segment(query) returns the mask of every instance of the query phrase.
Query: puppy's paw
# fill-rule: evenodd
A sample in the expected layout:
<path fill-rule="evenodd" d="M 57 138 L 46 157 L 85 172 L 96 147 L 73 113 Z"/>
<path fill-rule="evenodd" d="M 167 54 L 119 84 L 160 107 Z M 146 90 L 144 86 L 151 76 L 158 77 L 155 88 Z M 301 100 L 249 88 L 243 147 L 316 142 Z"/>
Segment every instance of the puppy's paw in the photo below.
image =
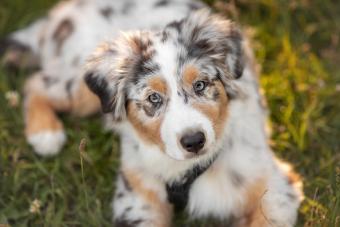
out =
<path fill-rule="evenodd" d="M 57 130 L 59 131 L 44 131 L 32 134 L 27 136 L 27 139 L 29 143 L 34 149 L 36 153 L 42 156 L 51 156 L 56 154 L 60 151 L 66 140 L 66 136 L 64 132 L 61 130 Z"/>

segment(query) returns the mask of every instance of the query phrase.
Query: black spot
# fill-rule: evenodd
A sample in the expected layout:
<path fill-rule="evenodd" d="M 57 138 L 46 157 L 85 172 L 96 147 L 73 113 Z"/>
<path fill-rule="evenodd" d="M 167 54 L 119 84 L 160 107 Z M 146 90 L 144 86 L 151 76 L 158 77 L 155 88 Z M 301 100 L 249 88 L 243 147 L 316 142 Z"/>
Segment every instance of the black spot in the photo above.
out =
<path fill-rule="evenodd" d="M 46 75 L 43 75 L 42 78 L 44 84 L 46 88 L 48 88 L 55 84 L 59 82 L 59 79 L 58 78 L 54 78 Z"/>
<path fill-rule="evenodd" d="M 30 47 L 15 40 L 7 38 L 0 40 L 0 56 L 7 54 L 5 53 L 10 53 L 11 57 L 6 59 L 7 58 L 3 59 L 3 63 L 6 69 L 7 70 L 15 72 L 18 72 L 20 68 L 22 68 L 30 70 L 35 70 L 39 69 L 39 57 L 35 55 Z"/>
<path fill-rule="evenodd" d="M 151 62 L 144 62 L 150 59 L 148 58 L 152 56 L 145 56 L 143 59 L 143 56 L 140 60 L 140 63 L 137 63 L 134 71 L 135 73 L 135 75 L 139 75 L 142 76 L 154 74 L 156 72 L 160 70 L 160 66 L 158 64 Z"/>
<path fill-rule="evenodd" d="M 116 195 L 116 199 L 120 199 L 120 198 L 124 197 L 124 193 L 122 192 L 118 192 Z"/>
<path fill-rule="evenodd" d="M 134 4 L 135 3 L 130 0 L 126 0 L 122 8 L 121 13 L 124 14 L 128 14 L 130 12 L 134 5 Z"/>
<path fill-rule="evenodd" d="M 71 20 L 72 19 L 67 18 L 63 20 L 62 20 L 58 26 L 57 27 L 52 36 L 52 38 L 56 43 L 56 54 L 57 56 L 60 55 L 63 44 L 66 39 L 71 35 L 74 30 L 74 26 Z"/>
<path fill-rule="evenodd" d="M 126 217 L 121 217 L 123 218 L 118 218 L 115 222 L 115 227 L 135 227 L 139 224 L 143 222 L 144 221 L 140 219 L 134 220 L 128 220 L 124 218 Z"/>
<path fill-rule="evenodd" d="M 139 110 L 142 109 L 143 105 L 141 102 L 136 102 L 136 106 L 138 110 L 139 108 Z"/>
<path fill-rule="evenodd" d="M 115 221 L 115 225 L 113 226 L 120 227 L 135 227 L 130 221 L 123 219 L 118 219 Z"/>
<path fill-rule="evenodd" d="M 108 19 L 114 14 L 114 10 L 110 7 L 108 7 L 100 9 L 100 13 L 104 18 Z"/>
<path fill-rule="evenodd" d="M 168 0 L 161 0 L 157 2 L 154 4 L 154 7 L 162 7 L 166 6 L 171 2 Z"/>
<path fill-rule="evenodd" d="M 132 189 L 131 185 L 130 184 L 126 178 L 123 172 L 120 173 L 125 189 L 128 191 L 131 191 Z"/>
<path fill-rule="evenodd" d="M 291 201 L 296 201 L 297 200 L 297 196 L 294 194 L 290 192 L 287 192 L 286 195 Z"/>
<path fill-rule="evenodd" d="M 181 32 L 183 24 L 183 20 L 179 20 L 181 21 L 174 21 L 168 24 L 167 27 L 167 28 L 171 28 L 174 29 L 179 33 Z"/>
<path fill-rule="evenodd" d="M 73 58 L 72 63 L 73 66 L 78 66 L 79 64 L 80 58 L 81 57 L 77 56 Z"/>
<path fill-rule="evenodd" d="M 188 94 L 185 92 L 183 92 L 184 98 L 184 103 L 187 104 L 189 100 Z"/>
<path fill-rule="evenodd" d="M 12 39 L 5 38 L 5 39 L 0 40 L 0 56 L 1 56 L 8 50 L 15 50 L 20 52 L 24 52 L 31 51 L 30 47 Z"/>
<path fill-rule="evenodd" d="M 130 77 L 130 82 L 131 82 L 136 85 L 139 83 L 140 79 L 144 78 L 146 75 L 150 75 L 154 74 L 160 70 L 160 68 L 158 64 L 147 65 L 142 62 L 144 60 L 140 60 L 140 63 L 138 63 L 134 66 L 132 71 L 133 71 L 132 75 L 134 76 Z"/>
<path fill-rule="evenodd" d="M 131 223 L 135 226 L 143 222 L 143 220 L 139 219 L 132 221 Z"/>
<path fill-rule="evenodd" d="M 161 34 L 161 42 L 165 43 L 168 39 L 169 34 L 165 29 Z"/>
<path fill-rule="evenodd" d="M 240 187 L 244 182 L 244 177 L 240 174 L 234 171 L 233 170 L 230 174 L 231 180 L 232 182 L 235 186 Z"/>
<path fill-rule="evenodd" d="M 145 113 L 148 117 L 152 117 L 154 116 L 157 109 L 157 108 L 153 106 L 143 105 L 143 109 Z"/>
<path fill-rule="evenodd" d="M 67 93 L 68 97 L 68 98 L 72 98 L 72 87 L 74 83 L 74 79 L 72 79 L 74 78 L 70 79 L 66 82 L 65 89 Z"/>
<path fill-rule="evenodd" d="M 179 65 L 177 72 L 179 75 L 180 73 L 179 69 L 182 68 L 182 65 L 183 67 L 188 59 L 186 54 L 182 53 L 180 53 L 178 57 L 178 67 Z"/>
<path fill-rule="evenodd" d="M 191 2 L 187 3 L 188 8 L 193 11 L 203 8 L 204 6 L 202 3 L 198 2 Z"/>
<path fill-rule="evenodd" d="M 178 44 L 185 46 L 184 43 L 185 45 L 185 40 L 182 36 L 178 36 L 177 40 Z"/>
<path fill-rule="evenodd" d="M 128 207 L 126 208 L 125 208 L 123 212 L 123 216 L 126 216 L 126 213 L 130 212 L 132 209 L 132 207 Z"/>
<path fill-rule="evenodd" d="M 215 76 L 210 80 L 213 82 L 220 81 L 219 74 L 218 70 L 216 68 L 216 72 Z"/>
<path fill-rule="evenodd" d="M 219 97 L 219 93 L 216 89 L 216 91 L 214 91 L 213 96 L 213 100 L 216 101 L 217 101 Z"/>
<path fill-rule="evenodd" d="M 194 41 L 189 44 L 188 49 L 188 57 L 193 58 L 200 58 L 205 57 L 209 55 L 213 54 L 213 48 L 212 46 L 207 39 L 203 39 L 195 42 Z"/>
<path fill-rule="evenodd" d="M 96 75 L 92 72 L 88 72 L 85 76 L 85 81 L 91 91 L 98 95 L 100 99 L 102 106 L 102 110 L 105 114 L 106 113 L 112 112 L 115 107 L 115 103 L 108 90 L 108 84 L 105 79 L 100 76 Z"/>
<path fill-rule="evenodd" d="M 233 73 L 235 79 L 239 79 L 242 76 L 244 67 L 244 57 L 243 50 L 241 45 L 241 41 L 242 37 L 236 37 L 232 39 L 234 47 L 232 52 L 231 50 L 229 54 L 234 54 L 235 61 L 234 66 L 234 71 L 230 73 Z"/>

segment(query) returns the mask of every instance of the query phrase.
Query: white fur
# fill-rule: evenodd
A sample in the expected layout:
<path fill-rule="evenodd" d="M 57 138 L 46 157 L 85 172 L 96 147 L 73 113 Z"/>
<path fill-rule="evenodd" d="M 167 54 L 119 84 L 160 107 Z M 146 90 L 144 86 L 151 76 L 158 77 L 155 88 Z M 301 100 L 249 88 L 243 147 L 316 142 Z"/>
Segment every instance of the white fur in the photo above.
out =
<path fill-rule="evenodd" d="M 200 130 L 205 134 L 206 138 L 205 147 L 211 147 L 214 143 L 215 136 L 211 121 L 205 116 L 197 110 L 184 104 L 183 99 L 177 96 L 178 88 L 178 81 L 176 81 L 177 75 L 175 75 L 176 69 L 176 59 L 178 51 L 177 47 L 173 44 L 169 42 L 162 45 L 158 42 L 155 46 L 156 52 L 157 52 L 156 61 L 160 66 L 161 70 L 161 75 L 163 75 L 171 91 L 170 103 L 168 105 L 168 109 L 161 128 L 161 135 L 162 139 L 165 144 L 167 154 L 171 157 L 178 160 L 184 160 L 186 151 L 181 146 L 178 140 L 187 130 Z"/>
<path fill-rule="evenodd" d="M 61 131 L 45 131 L 36 133 L 29 135 L 27 139 L 29 143 L 33 146 L 34 150 L 40 155 L 45 156 L 52 156 L 58 153 L 64 144 L 66 140 L 66 136 L 64 132 L 60 130 Z"/>

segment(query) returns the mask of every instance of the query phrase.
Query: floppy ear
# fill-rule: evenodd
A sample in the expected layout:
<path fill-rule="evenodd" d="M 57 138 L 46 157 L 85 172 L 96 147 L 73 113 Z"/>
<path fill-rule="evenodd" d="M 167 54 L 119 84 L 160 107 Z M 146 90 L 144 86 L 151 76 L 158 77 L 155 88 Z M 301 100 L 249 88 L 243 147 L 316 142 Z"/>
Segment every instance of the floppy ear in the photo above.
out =
<path fill-rule="evenodd" d="M 111 42 L 106 42 L 100 45 L 92 56 L 89 58 L 85 67 L 85 81 L 91 91 L 95 93 L 100 98 L 102 109 L 104 113 L 112 113 L 113 119 L 117 121 L 124 119 L 126 115 L 127 89 L 128 84 L 132 79 L 134 75 L 134 72 L 141 58 L 142 51 L 141 50 L 145 44 L 148 34 L 144 32 L 137 32 L 123 35 L 115 41 Z"/>
<path fill-rule="evenodd" d="M 244 65 L 244 57 L 242 47 L 242 34 L 235 24 L 229 20 L 227 20 L 215 15 L 211 15 L 208 10 L 201 10 L 190 15 L 187 19 L 183 21 L 182 34 L 184 35 L 184 39 L 187 43 L 189 56 L 196 57 L 207 56 L 215 61 L 223 64 L 224 78 L 220 79 L 236 79 L 242 76 Z"/>

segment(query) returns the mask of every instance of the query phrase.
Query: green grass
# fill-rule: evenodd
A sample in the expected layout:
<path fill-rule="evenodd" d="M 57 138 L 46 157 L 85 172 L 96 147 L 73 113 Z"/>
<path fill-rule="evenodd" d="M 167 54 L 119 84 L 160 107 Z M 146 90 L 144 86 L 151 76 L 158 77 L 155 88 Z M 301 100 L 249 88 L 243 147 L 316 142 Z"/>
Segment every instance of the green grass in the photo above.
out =
<path fill-rule="evenodd" d="M 300 209 L 298 226 L 324 227 L 340 226 L 340 113 L 340 49 L 340 4 L 335 0 L 276 1 L 272 0 L 242 0 L 228 4 L 218 1 L 208 1 L 217 11 L 238 21 L 253 38 L 253 44 L 257 59 L 262 68 L 261 83 L 271 111 L 270 122 L 273 132 L 271 144 L 277 155 L 293 163 L 297 170 L 303 177 L 306 198 Z M 113 180 L 119 164 L 118 159 L 119 142 L 116 136 L 103 132 L 100 117 L 96 116 L 88 119 L 80 119 L 69 116 L 61 116 L 65 122 L 68 142 L 62 153 L 56 157 L 48 159 L 36 156 L 24 140 L 22 107 L 11 107 L 5 97 L 6 92 L 14 90 L 19 92 L 22 101 L 22 85 L 28 72 L 11 73 L 0 67 L 0 223 L 9 223 L 13 226 L 111 226 L 111 209 L 110 205 L 114 188 Z M 0 38 L 25 25 L 44 13 L 56 1 L 44 0 L 0 0 Z M 35 199 L 39 200 L 41 206 L 38 213 L 30 212 L 30 207 Z M 79 144 L 84 137 L 87 143 L 83 152 L 79 152 Z M 180 226 L 188 224 L 182 216 L 175 221 Z M 208 226 L 202 223 L 190 223 L 190 226 Z"/>

